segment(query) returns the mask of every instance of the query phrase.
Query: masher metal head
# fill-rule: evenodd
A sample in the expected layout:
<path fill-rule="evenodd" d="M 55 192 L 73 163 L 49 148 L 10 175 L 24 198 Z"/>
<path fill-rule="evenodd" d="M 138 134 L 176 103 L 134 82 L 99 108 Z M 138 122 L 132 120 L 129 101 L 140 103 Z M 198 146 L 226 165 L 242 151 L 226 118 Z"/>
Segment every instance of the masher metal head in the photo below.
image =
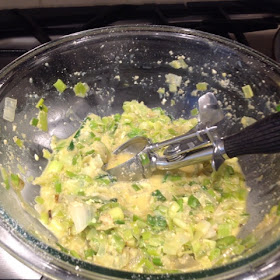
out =
<path fill-rule="evenodd" d="M 156 170 L 169 170 L 211 159 L 213 155 L 213 149 L 211 140 L 214 134 L 216 139 L 217 137 L 216 127 L 214 125 L 223 119 L 223 113 L 219 106 L 216 98 L 213 93 L 209 92 L 199 98 L 198 102 L 199 112 L 199 122 L 197 126 L 186 134 L 158 143 L 154 143 L 148 138 L 141 136 L 134 137 L 123 144 L 114 151 L 114 154 L 124 153 L 130 153 L 133 155 L 131 159 L 113 168 L 107 169 L 108 173 L 114 176 L 119 180 L 132 181 L 147 178 Z M 157 154 L 156 151 L 166 147 L 163 158 Z"/>

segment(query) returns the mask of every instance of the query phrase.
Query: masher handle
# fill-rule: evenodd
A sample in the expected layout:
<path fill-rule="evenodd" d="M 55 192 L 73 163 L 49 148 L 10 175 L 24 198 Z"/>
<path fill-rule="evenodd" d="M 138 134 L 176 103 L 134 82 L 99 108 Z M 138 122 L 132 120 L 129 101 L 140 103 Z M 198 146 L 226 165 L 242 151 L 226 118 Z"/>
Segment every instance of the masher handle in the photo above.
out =
<path fill-rule="evenodd" d="M 230 136 L 224 138 L 224 146 L 226 154 L 231 158 L 237 156 L 248 154 L 260 154 L 276 153 L 280 152 L 280 111 L 267 117 L 247 127 L 240 132 Z"/>

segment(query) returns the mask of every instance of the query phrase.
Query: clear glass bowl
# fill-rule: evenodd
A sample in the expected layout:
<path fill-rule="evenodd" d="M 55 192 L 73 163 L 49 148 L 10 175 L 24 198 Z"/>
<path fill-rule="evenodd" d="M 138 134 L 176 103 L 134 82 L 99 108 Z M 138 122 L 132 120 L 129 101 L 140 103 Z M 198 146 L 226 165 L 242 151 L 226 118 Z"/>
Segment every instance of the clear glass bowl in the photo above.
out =
<path fill-rule="evenodd" d="M 11 123 L 1 119 L 0 152 L 0 164 L 13 173 L 21 173 L 26 185 L 20 194 L 0 187 L 0 240 L 3 247 L 17 258 L 32 268 L 51 278 L 63 279 L 82 278 L 105 279 L 226 279 L 230 278 L 241 279 L 251 275 L 257 279 L 273 276 L 280 272 L 279 257 L 280 236 L 278 223 L 274 228 L 259 234 L 258 245 L 233 263 L 212 269 L 190 273 L 171 275 L 156 275 L 138 274 L 110 269 L 78 260 L 59 251 L 55 244 L 55 237 L 38 222 L 33 200 L 39 193 L 39 187 L 30 184 L 29 176 L 37 177 L 47 162 L 42 156 L 42 148 L 49 148 L 51 136 L 55 135 L 60 138 L 66 138 L 76 130 L 89 111 L 101 115 L 107 115 L 121 111 L 123 101 L 135 99 L 143 101 L 150 107 L 160 106 L 175 117 L 190 118 L 190 110 L 196 106 L 197 100 L 201 93 L 195 91 L 197 82 L 207 82 L 209 91 L 215 92 L 227 116 L 219 128 L 222 136 L 241 130 L 240 120 L 244 115 L 258 119 L 275 111 L 276 104 L 280 104 L 280 68 L 276 63 L 253 50 L 226 39 L 205 33 L 192 30 L 161 26 L 120 26 L 99 29 L 73 34 L 34 49 L 16 60 L 0 72 L 0 109 L 3 113 L 5 96 L 17 99 L 15 122 Z M 280 155 L 253 155 L 240 157 L 240 163 L 251 190 L 248 199 L 248 209 L 250 220 L 240 233 L 244 236 L 255 228 L 272 206 L 278 204 L 280 198 L 279 169 Z M 49 133 L 41 132 L 29 124 L 37 112 L 35 105 L 40 97 L 44 97 L 45 103 L 49 108 Z M 182 94 L 166 96 L 164 102 L 157 92 L 158 88 L 166 86 L 164 77 L 168 72 L 183 76 Z M 60 96 L 52 84 L 59 78 L 72 87 L 79 81 L 86 82 L 91 88 L 89 96 L 84 99 L 75 97 L 70 87 Z M 175 69 L 170 67 L 168 63 L 178 56 L 185 56 L 189 69 Z M 241 87 L 250 84 L 255 94 L 251 99 L 244 99 Z M 24 139 L 25 149 L 19 149 L 13 140 L 14 135 Z M 176 105 L 172 106 L 171 99 L 176 99 Z M 34 157 L 35 153 L 40 157 L 38 162 Z"/>

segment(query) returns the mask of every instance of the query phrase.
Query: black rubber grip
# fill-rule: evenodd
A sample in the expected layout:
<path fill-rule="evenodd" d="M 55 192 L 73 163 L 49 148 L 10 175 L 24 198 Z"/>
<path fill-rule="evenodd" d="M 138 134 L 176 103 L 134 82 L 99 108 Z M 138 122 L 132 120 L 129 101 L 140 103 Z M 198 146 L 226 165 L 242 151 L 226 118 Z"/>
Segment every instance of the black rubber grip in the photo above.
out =
<path fill-rule="evenodd" d="M 224 146 L 226 154 L 231 158 L 237 156 L 248 154 L 257 154 L 261 153 L 265 154 L 272 153 L 276 153 L 280 152 L 280 111 L 267 117 L 247 127 L 240 132 L 231 136 L 224 138 Z"/>

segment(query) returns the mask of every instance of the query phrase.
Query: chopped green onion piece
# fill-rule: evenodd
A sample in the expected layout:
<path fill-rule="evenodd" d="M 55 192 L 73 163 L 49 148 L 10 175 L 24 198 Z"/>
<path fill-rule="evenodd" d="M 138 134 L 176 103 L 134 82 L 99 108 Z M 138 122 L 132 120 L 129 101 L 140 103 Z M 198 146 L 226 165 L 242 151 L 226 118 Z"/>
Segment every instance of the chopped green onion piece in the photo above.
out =
<path fill-rule="evenodd" d="M 47 113 L 48 111 L 48 107 L 47 106 L 43 104 L 43 105 L 39 107 L 40 111 L 43 111 Z"/>
<path fill-rule="evenodd" d="M 87 151 L 85 154 L 85 156 L 90 155 L 94 155 L 95 154 L 95 150 L 89 150 L 91 151 Z"/>
<path fill-rule="evenodd" d="M 117 220 L 113 222 L 116 224 L 125 224 L 125 221 L 123 220 Z"/>
<path fill-rule="evenodd" d="M 106 185 L 110 185 L 109 184 L 117 181 L 116 178 L 109 174 L 104 174 L 97 176 L 95 179 L 102 183 Z"/>
<path fill-rule="evenodd" d="M 47 159 L 50 159 L 51 158 L 51 154 L 47 149 L 43 149 L 43 157 Z"/>
<path fill-rule="evenodd" d="M 203 183 L 202 181 L 203 186 L 206 186 L 210 184 L 211 182 L 209 178 L 207 178 L 203 179 Z"/>
<path fill-rule="evenodd" d="M 157 91 L 159 94 L 164 94 L 165 92 L 165 88 L 160 87 Z"/>
<path fill-rule="evenodd" d="M 233 170 L 232 166 L 227 165 L 226 168 L 225 173 L 226 171 L 226 175 L 234 175 L 235 173 L 234 168 Z"/>
<path fill-rule="evenodd" d="M 169 130 L 168 128 L 168 132 L 172 135 L 176 136 L 177 134 L 177 133 L 174 129 L 170 128 Z"/>
<path fill-rule="evenodd" d="M 55 189 L 56 193 L 61 193 L 62 189 L 62 186 L 60 182 L 55 182 Z"/>
<path fill-rule="evenodd" d="M 78 177 L 76 176 L 78 175 L 70 171 L 66 170 L 66 175 L 70 178 Z"/>
<path fill-rule="evenodd" d="M 188 199 L 188 205 L 192 208 L 196 208 L 200 206 L 200 202 L 199 201 L 195 196 L 191 195 Z"/>
<path fill-rule="evenodd" d="M 196 84 L 196 89 L 200 91 L 206 91 L 207 89 L 208 83 L 204 82 L 201 82 Z"/>
<path fill-rule="evenodd" d="M 115 207 L 110 209 L 109 208 L 108 212 L 110 216 L 111 216 L 114 221 L 121 221 L 119 220 L 123 221 L 124 219 L 124 214 L 121 208 L 119 207 Z"/>
<path fill-rule="evenodd" d="M 147 165 L 151 162 L 150 161 L 148 154 L 144 153 L 140 154 L 140 156 L 141 162 L 143 166 Z"/>
<path fill-rule="evenodd" d="M 35 107 L 38 109 L 44 104 L 44 100 L 42 97 L 38 102 Z"/>
<path fill-rule="evenodd" d="M 280 112 L 280 105 L 279 103 L 276 107 L 276 111 L 279 112 Z"/>
<path fill-rule="evenodd" d="M 191 115 L 194 116 L 199 114 L 199 112 L 197 108 L 195 108 L 191 110 Z"/>
<path fill-rule="evenodd" d="M 280 202 L 277 207 L 276 213 L 278 217 L 279 215 L 280 217 Z"/>
<path fill-rule="evenodd" d="M 84 255 L 86 259 L 90 257 L 91 257 L 97 253 L 91 248 L 89 249 L 88 249 L 84 251 Z"/>
<path fill-rule="evenodd" d="M 169 83 L 169 92 L 174 93 L 178 92 L 177 91 L 177 87 L 176 84 L 171 83 L 170 85 Z"/>
<path fill-rule="evenodd" d="M 228 236 L 230 236 L 232 231 L 232 226 L 229 224 L 219 224 L 218 227 L 217 234 L 218 238 L 222 238 Z"/>
<path fill-rule="evenodd" d="M 38 196 L 35 197 L 35 202 L 38 204 L 43 204 L 44 203 L 44 199 L 42 197 Z"/>
<path fill-rule="evenodd" d="M 152 196 L 157 197 L 155 198 L 159 201 L 163 201 L 162 202 L 166 201 L 165 195 L 164 197 L 163 194 L 158 190 L 154 190 L 156 191 L 152 192 Z"/>
<path fill-rule="evenodd" d="M 162 266 L 163 265 L 160 258 L 156 257 L 152 259 L 153 264 L 154 264 L 158 266 Z"/>
<path fill-rule="evenodd" d="M 168 177 L 169 177 L 169 174 L 167 172 L 164 176 L 163 181 L 164 184 L 166 182 Z"/>
<path fill-rule="evenodd" d="M 38 123 L 37 127 L 41 129 L 41 130 L 46 132 L 48 131 L 48 127 L 47 116 L 48 116 L 47 112 L 43 111 L 40 111 L 38 115 L 39 122 Z"/>
<path fill-rule="evenodd" d="M 7 171 L 6 172 L 5 168 L 1 167 L 1 175 L 4 182 L 5 187 L 7 190 L 10 189 L 9 177 Z"/>
<path fill-rule="evenodd" d="M 80 258 L 79 254 L 74 250 L 70 250 L 70 254 L 74 257 L 76 258 Z"/>
<path fill-rule="evenodd" d="M 132 137 L 140 136 L 144 135 L 144 131 L 138 128 L 135 127 L 131 129 L 131 131 L 126 135 L 130 138 L 134 138 Z"/>
<path fill-rule="evenodd" d="M 83 191 L 78 191 L 77 195 L 80 196 L 85 196 L 85 192 Z"/>
<path fill-rule="evenodd" d="M 80 135 L 81 129 L 80 129 L 75 133 L 74 138 L 78 138 Z"/>
<path fill-rule="evenodd" d="M 65 253 L 69 253 L 69 250 L 62 246 L 61 244 L 57 243 L 55 244 L 59 247 L 61 251 Z"/>
<path fill-rule="evenodd" d="M 115 248 L 116 246 L 116 250 L 118 253 L 122 253 L 123 249 L 125 246 L 125 242 L 121 236 L 117 234 L 114 234 L 113 236 L 114 242 Z"/>
<path fill-rule="evenodd" d="M 250 85 L 246 85 L 242 87 L 242 91 L 243 91 L 245 99 L 246 98 L 250 98 L 254 96 L 254 94 Z"/>
<path fill-rule="evenodd" d="M 39 120 L 36 118 L 32 118 L 31 122 L 30 123 L 31 125 L 36 127 L 38 124 Z"/>
<path fill-rule="evenodd" d="M 226 236 L 226 237 L 219 239 L 216 241 L 216 244 L 218 248 L 223 249 L 234 243 L 236 241 L 236 237 L 234 236 Z"/>
<path fill-rule="evenodd" d="M 70 151 L 73 151 L 75 147 L 73 140 L 72 140 L 69 145 L 67 149 Z"/>
<path fill-rule="evenodd" d="M 205 186 L 203 185 L 201 186 L 202 190 L 207 191 L 209 189 Z"/>
<path fill-rule="evenodd" d="M 78 160 L 78 155 L 75 155 L 72 159 L 72 165 L 76 165 Z"/>
<path fill-rule="evenodd" d="M 23 141 L 16 136 L 14 136 L 13 139 L 14 143 L 20 148 L 24 147 L 23 146 Z"/>
<path fill-rule="evenodd" d="M 136 191 L 142 190 L 141 189 L 141 187 L 137 184 L 132 184 L 132 188 Z"/>
<path fill-rule="evenodd" d="M 21 191 L 23 189 L 24 185 L 24 183 L 20 177 L 16 174 L 11 174 L 11 184 L 13 188 L 17 191 Z"/>
<path fill-rule="evenodd" d="M 180 175 L 176 174 L 174 175 L 170 175 L 169 179 L 173 182 L 181 180 L 182 178 Z"/>
<path fill-rule="evenodd" d="M 167 227 L 167 223 L 164 217 L 162 216 L 151 216 L 149 213 L 147 216 L 147 221 L 148 225 L 150 225 L 153 229 L 158 230 L 162 230 L 166 228 Z"/>
<path fill-rule="evenodd" d="M 183 211 L 183 205 L 184 201 L 183 198 L 177 198 L 174 196 L 173 195 L 173 199 L 176 201 L 180 208 L 179 211 Z"/>
<path fill-rule="evenodd" d="M 58 79 L 53 85 L 60 93 L 64 92 L 67 87 L 64 82 L 60 79 Z"/>
<path fill-rule="evenodd" d="M 89 90 L 89 86 L 85 83 L 79 82 L 74 86 L 74 89 L 73 89 L 76 96 L 84 98 Z"/>

